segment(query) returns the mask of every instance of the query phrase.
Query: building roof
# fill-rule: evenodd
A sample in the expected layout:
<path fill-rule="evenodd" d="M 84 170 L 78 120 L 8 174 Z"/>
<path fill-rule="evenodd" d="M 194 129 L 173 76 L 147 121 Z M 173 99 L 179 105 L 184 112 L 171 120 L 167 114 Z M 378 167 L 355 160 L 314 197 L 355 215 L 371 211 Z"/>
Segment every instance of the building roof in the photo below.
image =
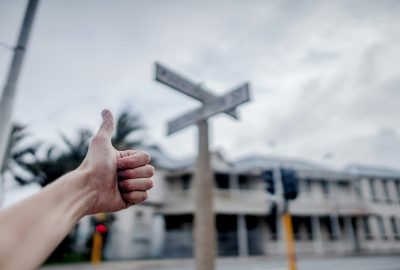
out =
<path fill-rule="evenodd" d="M 220 152 L 211 152 L 212 160 L 221 160 L 227 164 L 228 168 L 239 172 L 250 171 L 258 169 L 281 168 L 286 168 L 306 172 L 306 174 L 313 174 L 320 175 L 321 173 L 328 174 L 332 176 L 341 177 L 367 176 L 389 178 L 400 178 L 400 171 L 395 169 L 383 167 L 371 166 L 356 164 L 352 164 L 346 167 L 342 170 L 336 170 L 326 166 L 317 163 L 299 159 L 256 155 L 251 155 L 232 162 L 227 161 Z M 143 149 L 151 154 L 153 163 L 158 167 L 167 170 L 176 170 L 193 168 L 196 158 L 176 159 L 169 156 L 157 146 L 148 146 Z"/>
<path fill-rule="evenodd" d="M 400 178 L 400 170 L 398 170 L 391 168 L 378 166 L 374 166 L 359 164 L 352 164 L 347 166 L 346 166 L 344 170 L 349 173 L 358 175 L 367 176 L 381 177 L 388 178 Z"/>
<path fill-rule="evenodd" d="M 234 166 L 240 169 L 247 170 L 245 169 L 264 168 L 269 168 L 280 167 L 293 169 L 298 170 L 324 171 L 331 171 L 332 169 L 322 165 L 315 163 L 303 160 L 294 159 L 277 157 L 269 157 L 256 155 L 252 155 L 245 158 L 240 159 L 234 162 Z"/>

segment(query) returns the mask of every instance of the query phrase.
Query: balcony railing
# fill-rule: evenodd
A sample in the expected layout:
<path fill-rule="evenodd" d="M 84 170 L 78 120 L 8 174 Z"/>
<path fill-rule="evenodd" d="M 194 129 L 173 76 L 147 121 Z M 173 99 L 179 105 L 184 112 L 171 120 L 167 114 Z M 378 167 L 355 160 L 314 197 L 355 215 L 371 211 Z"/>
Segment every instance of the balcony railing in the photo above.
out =
<path fill-rule="evenodd" d="M 214 207 L 217 213 L 234 214 L 242 213 L 251 214 L 265 214 L 269 209 L 270 202 L 267 199 L 267 194 L 262 190 L 250 190 L 228 189 L 214 189 Z M 178 191 L 173 191 L 168 194 L 165 199 L 165 203 L 163 210 L 167 212 L 192 212 L 194 209 L 194 195 L 192 190 L 180 190 Z"/>

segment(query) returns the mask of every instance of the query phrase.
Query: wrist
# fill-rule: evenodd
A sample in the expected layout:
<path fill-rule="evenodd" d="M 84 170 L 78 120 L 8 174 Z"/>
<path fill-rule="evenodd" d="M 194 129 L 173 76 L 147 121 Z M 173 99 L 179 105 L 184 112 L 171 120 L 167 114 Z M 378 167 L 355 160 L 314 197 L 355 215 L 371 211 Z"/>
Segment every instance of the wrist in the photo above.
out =
<path fill-rule="evenodd" d="M 94 203 L 96 199 L 96 194 L 95 190 L 91 188 L 89 181 L 91 173 L 89 169 L 77 169 L 63 176 L 60 182 L 63 186 L 60 190 L 64 190 L 62 196 L 65 204 L 66 210 L 68 214 L 73 220 L 77 222 L 81 218 L 86 215 L 91 213 Z"/>

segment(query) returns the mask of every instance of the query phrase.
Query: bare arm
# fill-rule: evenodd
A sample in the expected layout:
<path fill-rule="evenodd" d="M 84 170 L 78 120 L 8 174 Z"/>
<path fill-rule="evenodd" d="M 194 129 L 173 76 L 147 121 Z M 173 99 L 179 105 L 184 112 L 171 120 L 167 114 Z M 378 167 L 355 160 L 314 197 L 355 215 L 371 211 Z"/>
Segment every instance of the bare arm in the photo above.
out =
<path fill-rule="evenodd" d="M 140 151 L 116 151 L 111 144 L 111 138 L 114 127 L 113 117 L 109 111 L 102 112 L 103 122 L 99 130 L 91 142 L 87 156 L 79 168 L 63 176 L 39 193 L 15 205 L 0 212 L 0 269 L 37 269 L 79 220 L 83 215 L 105 212 L 117 211 L 143 201 L 147 198 L 147 190 L 151 188 L 153 184 L 151 178 L 155 170 L 148 163 L 150 158 L 148 154 Z M 125 179 L 118 182 L 118 177 Z"/>

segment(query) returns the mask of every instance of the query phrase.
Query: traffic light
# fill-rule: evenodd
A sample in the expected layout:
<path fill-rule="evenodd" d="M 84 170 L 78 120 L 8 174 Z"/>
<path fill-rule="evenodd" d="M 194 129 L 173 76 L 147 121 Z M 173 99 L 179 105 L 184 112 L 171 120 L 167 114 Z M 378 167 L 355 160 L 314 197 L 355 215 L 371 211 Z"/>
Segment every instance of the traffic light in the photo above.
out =
<path fill-rule="evenodd" d="M 93 237 L 91 259 L 92 264 L 97 264 L 101 262 L 102 258 L 102 252 L 106 236 L 107 236 L 107 232 L 108 230 L 106 220 L 107 222 L 107 215 L 104 213 L 99 213 L 95 215 L 94 219 L 95 231 L 93 235 Z"/>
<path fill-rule="evenodd" d="M 275 194 L 275 184 L 273 176 L 273 172 L 271 171 L 264 171 L 261 176 L 264 181 L 265 181 L 266 185 L 266 191 L 271 194 Z"/>
<path fill-rule="evenodd" d="M 96 214 L 94 219 L 95 227 L 95 231 L 101 234 L 105 234 L 108 230 L 107 221 L 108 218 L 106 214 L 104 213 L 100 213 Z"/>
<path fill-rule="evenodd" d="M 97 232 L 101 234 L 103 234 L 107 232 L 107 228 L 105 224 L 101 223 L 99 224 L 97 224 L 95 229 L 96 231 Z"/>
<path fill-rule="evenodd" d="M 281 175 L 283 190 L 283 195 L 286 200 L 293 200 L 297 197 L 298 193 L 298 179 L 296 174 L 294 170 L 288 169 L 281 169 Z"/>

